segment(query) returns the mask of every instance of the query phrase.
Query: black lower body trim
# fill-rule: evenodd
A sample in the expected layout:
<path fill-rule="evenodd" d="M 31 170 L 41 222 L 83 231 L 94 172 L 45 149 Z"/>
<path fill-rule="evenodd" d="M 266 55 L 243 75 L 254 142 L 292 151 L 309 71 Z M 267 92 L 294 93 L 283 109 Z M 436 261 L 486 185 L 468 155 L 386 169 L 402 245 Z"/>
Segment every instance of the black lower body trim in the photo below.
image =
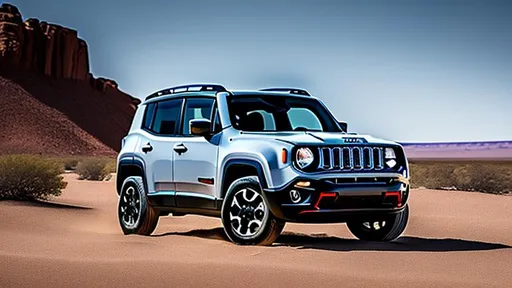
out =
<path fill-rule="evenodd" d="M 403 210 L 408 199 L 409 189 L 408 184 L 398 182 L 393 179 L 385 183 L 349 183 L 337 184 L 327 181 L 317 181 L 301 179 L 302 182 L 311 182 L 309 187 L 298 187 L 295 181 L 281 190 L 263 190 L 272 213 L 278 218 L 288 222 L 313 223 L 332 223 L 345 222 L 356 219 L 377 219 L 386 215 L 398 213 Z"/>
<path fill-rule="evenodd" d="M 178 215 L 194 214 L 199 215 L 216 217 L 220 217 L 220 212 L 222 205 L 222 201 L 215 198 L 204 195 L 193 195 L 197 193 L 177 192 L 171 192 L 164 194 L 158 194 L 148 195 L 150 205 L 159 210 L 162 216 L 171 213 Z"/>

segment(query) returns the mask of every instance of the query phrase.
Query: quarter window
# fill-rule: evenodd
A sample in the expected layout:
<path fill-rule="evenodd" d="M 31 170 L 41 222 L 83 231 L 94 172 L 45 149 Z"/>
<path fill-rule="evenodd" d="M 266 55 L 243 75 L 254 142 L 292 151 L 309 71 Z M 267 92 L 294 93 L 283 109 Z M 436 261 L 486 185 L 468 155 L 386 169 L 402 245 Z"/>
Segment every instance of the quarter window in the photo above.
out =
<path fill-rule="evenodd" d="M 151 125 L 153 121 L 155 111 L 156 103 L 151 103 L 147 105 L 145 112 L 143 124 L 143 128 L 148 130 L 151 129 Z"/>

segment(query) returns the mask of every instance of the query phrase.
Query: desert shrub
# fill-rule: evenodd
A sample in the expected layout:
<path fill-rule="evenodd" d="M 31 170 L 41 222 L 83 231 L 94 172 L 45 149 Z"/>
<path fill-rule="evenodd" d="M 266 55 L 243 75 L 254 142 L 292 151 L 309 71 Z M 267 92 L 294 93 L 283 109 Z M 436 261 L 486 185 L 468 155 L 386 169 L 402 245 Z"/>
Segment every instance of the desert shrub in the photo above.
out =
<path fill-rule="evenodd" d="M 411 174 L 411 184 L 413 188 L 422 187 L 435 189 L 446 188 L 453 188 L 459 190 L 484 192 L 497 194 L 512 193 L 512 162 L 499 162 L 483 161 L 461 162 L 425 161 L 410 164 Z"/>
<path fill-rule="evenodd" d="M 495 193 L 501 193 L 512 192 L 512 167 L 506 165 L 502 165 L 486 163 L 481 163 L 477 165 L 466 165 L 463 167 L 459 168 L 454 171 L 456 182 L 456 187 L 462 190 Z"/>
<path fill-rule="evenodd" d="M 27 200 L 46 199 L 52 196 L 61 196 L 61 190 L 65 188 L 67 183 L 63 181 L 61 174 L 63 172 L 61 164 L 56 161 L 39 156 L 27 155 L 7 155 L 5 156 L 0 156 L 0 200 Z"/>
<path fill-rule="evenodd" d="M 61 161 L 63 165 L 65 170 L 76 170 L 77 167 L 79 163 L 79 159 L 78 158 L 70 157 L 65 157 L 67 158 L 62 158 Z"/>
<path fill-rule="evenodd" d="M 116 169 L 117 159 L 112 157 L 104 156 L 60 156 L 53 158 L 62 164 L 65 170 L 73 171 L 77 170 L 79 164 L 89 159 L 93 159 L 103 161 L 105 162 L 105 170 L 109 173 L 115 173 Z"/>
<path fill-rule="evenodd" d="M 117 159 L 109 158 L 106 159 L 106 164 L 105 169 L 107 173 L 116 173 L 117 167 Z"/>
<path fill-rule="evenodd" d="M 79 175 L 79 179 L 84 180 L 88 180 L 101 181 L 105 179 L 108 174 L 106 168 L 107 160 L 102 158 L 89 158 L 81 161 L 78 165 L 76 171 Z"/>

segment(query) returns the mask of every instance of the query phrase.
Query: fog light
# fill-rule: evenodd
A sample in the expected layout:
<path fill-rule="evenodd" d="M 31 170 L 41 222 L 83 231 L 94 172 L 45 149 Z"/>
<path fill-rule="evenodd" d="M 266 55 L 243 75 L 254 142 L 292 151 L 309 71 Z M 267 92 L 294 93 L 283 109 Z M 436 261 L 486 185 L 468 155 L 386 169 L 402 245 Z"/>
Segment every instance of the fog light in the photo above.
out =
<path fill-rule="evenodd" d="M 292 202 L 296 204 L 300 202 L 301 201 L 301 197 L 300 193 L 296 190 L 290 190 L 290 197 Z"/>
<path fill-rule="evenodd" d="M 309 187 L 311 183 L 308 181 L 300 181 L 296 183 L 296 186 L 303 187 Z"/>
<path fill-rule="evenodd" d="M 396 161 L 392 159 L 392 160 L 387 161 L 386 164 L 391 168 L 392 168 L 396 165 Z"/>

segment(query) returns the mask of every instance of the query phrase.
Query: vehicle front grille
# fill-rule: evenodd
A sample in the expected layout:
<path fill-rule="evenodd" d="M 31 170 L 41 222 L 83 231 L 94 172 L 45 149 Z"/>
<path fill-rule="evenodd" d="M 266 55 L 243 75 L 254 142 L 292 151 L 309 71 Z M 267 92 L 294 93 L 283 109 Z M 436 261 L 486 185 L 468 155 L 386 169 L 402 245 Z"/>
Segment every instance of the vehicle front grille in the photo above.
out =
<path fill-rule="evenodd" d="M 357 171 L 372 170 L 382 170 L 384 167 L 384 152 L 382 147 L 367 147 L 363 146 L 349 147 L 324 147 L 318 148 L 320 158 L 318 168 L 318 170 L 352 171 L 351 170 Z"/>

